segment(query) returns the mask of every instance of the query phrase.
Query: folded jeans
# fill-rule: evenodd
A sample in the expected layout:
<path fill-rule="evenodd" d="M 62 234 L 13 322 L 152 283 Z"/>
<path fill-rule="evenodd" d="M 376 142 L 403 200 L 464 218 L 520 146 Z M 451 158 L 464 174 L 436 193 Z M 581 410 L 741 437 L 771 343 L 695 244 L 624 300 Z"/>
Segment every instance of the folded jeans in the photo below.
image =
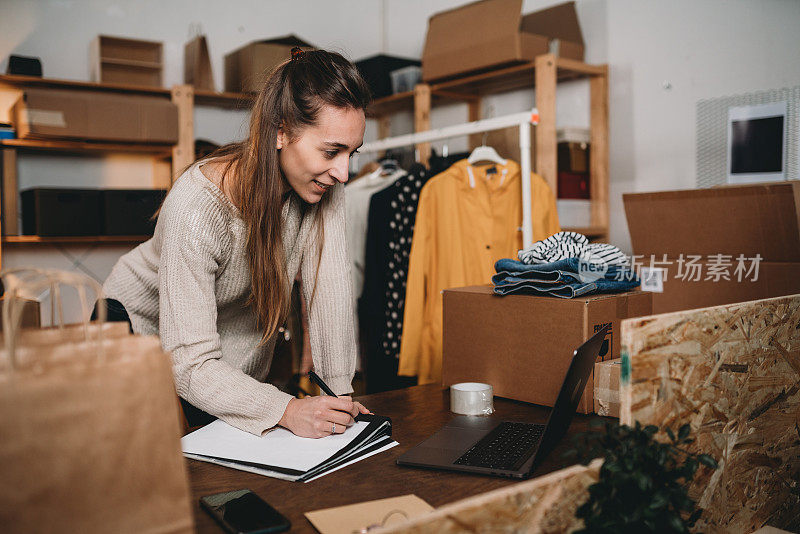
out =
<path fill-rule="evenodd" d="M 592 293 L 609 293 L 626 291 L 633 289 L 639 285 L 639 281 L 621 281 L 600 279 L 592 282 L 586 282 L 576 281 L 555 283 L 547 282 L 537 282 L 511 277 L 508 277 L 495 281 L 494 290 L 495 294 L 504 295 L 517 293 L 555 296 L 565 298 L 572 298 Z"/>
<path fill-rule="evenodd" d="M 545 264 L 526 264 L 515 260 L 507 259 L 498 260 L 495 265 L 497 273 L 492 278 L 495 294 L 502 295 L 519 293 L 571 298 L 592 293 L 626 291 L 639 286 L 639 280 L 633 271 L 622 266 L 592 265 L 583 262 L 578 258 L 566 258 Z"/>

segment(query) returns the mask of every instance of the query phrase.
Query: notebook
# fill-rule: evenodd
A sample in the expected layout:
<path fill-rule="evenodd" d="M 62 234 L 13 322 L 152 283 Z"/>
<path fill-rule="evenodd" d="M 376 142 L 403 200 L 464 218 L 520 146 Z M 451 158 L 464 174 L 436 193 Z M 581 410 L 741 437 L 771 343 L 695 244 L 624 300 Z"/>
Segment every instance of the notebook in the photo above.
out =
<path fill-rule="evenodd" d="M 219 419 L 183 437 L 181 443 L 184 456 L 194 459 L 267 476 L 293 481 L 307 482 L 398 445 L 391 437 L 392 426 L 390 418 L 368 414 L 360 414 L 353 425 L 344 432 L 317 439 L 300 437 L 283 428 L 276 428 L 263 436 L 257 436 L 235 428 Z"/>

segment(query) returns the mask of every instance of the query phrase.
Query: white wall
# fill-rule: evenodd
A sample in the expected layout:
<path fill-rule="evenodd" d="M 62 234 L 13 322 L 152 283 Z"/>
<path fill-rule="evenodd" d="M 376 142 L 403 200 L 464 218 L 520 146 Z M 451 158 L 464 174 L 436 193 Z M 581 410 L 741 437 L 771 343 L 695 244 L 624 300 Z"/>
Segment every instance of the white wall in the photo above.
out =
<path fill-rule="evenodd" d="M 610 67 L 610 187 L 612 240 L 629 250 L 630 245 L 621 197 L 624 192 L 695 188 L 696 180 L 695 157 L 695 109 L 698 100 L 753 91 L 800 85 L 800 32 L 800 2 L 793 0 L 669 0 L 614 0 L 607 2 L 608 63 Z"/>
<path fill-rule="evenodd" d="M 695 104 L 700 99 L 800 84 L 799 0 L 578 0 L 576 4 L 586 43 L 586 62 L 610 65 L 610 164 L 611 242 L 631 251 L 621 197 L 624 192 L 692 188 L 695 182 Z M 421 57 L 429 15 L 468 2 L 460 0 L 271 0 L 230 0 L 223 2 L 181 0 L 132 2 L 89 0 L 0 0 L 0 70 L 4 70 L 9 53 L 41 56 L 46 77 L 89 79 L 89 43 L 99 33 L 157 40 L 165 42 L 165 86 L 182 82 L 182 49 L 192 23 L 199 23 L 208 39 L 217 88 L 222 86 L 222 55 L 251 40 L 294 33 L 319 46 L 339 50 L 355 60 L 382 51 L 400 56 Z M 82 162 L 73 158 L 40 160 L 36 157 L 24 158 L 20 165 L 23 185 L 52 179 L 55 169 L 73 185 L 104 183 L 122 186 L 148 180 L 149 164 L 109 158 Z M 196 115 L 196 136 L 223 142 L 240 137 L 245 114 L 205 108 Z M 588 88 L 585 81 L 559 86 L 557 124 L 561 126 L 588 126 Z M 532 107 L 536 100 L 532 90 L 485 98 L 484 114 L 495 116 Z M 106 275 L 121 249 L 96 249 L 88 254 L 87 264 L 100 278 Z M 467 120 L 466 105 L 436 108 L 431 116 L 434 127 Z M 38 260 L 47 253 L 5 248 L 3 266 Z M 411 114 L 399 114 L 392 123 L 392 134 L 412 131 Z M 561 0 L 524 0 L 523 13 L 556 4 Z M 450 142 L 450 151 L 465 147 L 466 140 Z M 47 261 L 57 263 L 67 260 L 57 251 Z M 373 123 L 367 129 L 367 140 L 375 139 L 376 129 Z"/>

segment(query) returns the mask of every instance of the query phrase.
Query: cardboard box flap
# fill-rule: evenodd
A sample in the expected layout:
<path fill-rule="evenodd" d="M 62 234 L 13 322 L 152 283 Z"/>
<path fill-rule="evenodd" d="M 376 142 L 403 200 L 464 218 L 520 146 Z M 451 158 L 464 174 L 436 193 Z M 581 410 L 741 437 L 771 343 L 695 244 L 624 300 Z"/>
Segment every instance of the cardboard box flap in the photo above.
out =
<path fill-rule="evenodd" d="M 584 43 L 575 7 L 574 2 L 568 2 L 553 7 L 525 15 L 522 19 L 520 27 L 522 31 L 546 36 L 584 45 Z"/>
<path fill-rule="evenodd" d="M 448 52 L 479 46 L 488 41 L 496 40 L 498 36 L 511 34 L 516 35 L 520 27 L 522 0 L 482 0 L 477 2 L 439 13 L 430 17 L 423 57 L 423 65 L 428 58 Z"/>
<path fill-rule="evenodd" d="M 761 261 L 800 262 L 800 181 L 789 181 L 780 183 L 652 193 L 624 194 L 623 198 L 634 254 L 646 256 L 666 254 L 671 257 L 694 255 L 706 256 L 720 254 L 736 256 L 742 254 L 750 258 L 760 253 Z"/>
<path fill-rule="evenodd" d="M 289 35 L 270 39 L 254 41 L 250 44 L 272 44 L 289 46 L 312 47 L 314 46 L 293 34 Z"/>

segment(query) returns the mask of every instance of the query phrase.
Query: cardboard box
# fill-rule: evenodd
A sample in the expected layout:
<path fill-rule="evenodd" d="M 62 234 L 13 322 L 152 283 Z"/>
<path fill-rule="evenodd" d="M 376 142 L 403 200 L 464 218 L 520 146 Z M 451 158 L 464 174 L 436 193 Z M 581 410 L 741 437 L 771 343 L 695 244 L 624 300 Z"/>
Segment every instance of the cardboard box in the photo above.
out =
<path fill-rule="evenodd" d="M 304 49 L 311 49 L 316 48 L 293 34 L 282 37 L 252 42 L 226 55 L 224 60 L 225 76 L 225 91 L 232 92 L 254 93 L 260 91 L 269 75 L 277 66 L 290 58 L 290 52 L 293 47 L 298 46 Z"/>
<path fill-rule="evenodd" d="M 621 358 L 598 362 L 594 365 L 594 410 L 597 415 L 613 417 L 619 418 L 620 414 L 620 392 L 619 394 L 620 382 Z"/>
<path fill-rule="evenodd" d="M 775 183 L 731 186 L 704 189 L 628 194 L 622 195 L 634 253 L 647 256 L 652 254 L 676 257 L 680 255 L 743 254 L 750 256 L 760 253 L 764 262 L 800 262 L 800 180 Z"/>
<path fill-rule="evenodd" d="M 98 35 L 93 42 L 90 51 L 92 70 L 91 77 L 94 82 L 162 87 L 163 60 L 163 46 L 162 42 Z"/>
<path fill-rule="evenodd" d="M 558 171 L 562 172 L 586 174 L 588 176 L 589 169 L 590 153 L 589 145 L 586 143 L 564 142 L 559 142 L 557 146 L 557 153 Z"/>
<path fill-rule="evenodd" d="M 492 384 L 497 396 L 549 406 L 554 404 L 575 349 L 606 323 L 612 325 L 598 361 L 618 358 L 620 348 L 619 329 L 621 319 L 650 315 L 652 311 L 652 294 L 640 291 L 617 294 L 602 294 L 570 299 L 517 295 L 501 297 L 494 295 L 491 286 L 473 286 L 444 290 L 443 386 L 472 381 Z M 581 413 L 593 412 L 593 382 L 590 378 L 578 408 Z"/>
<path fill-rule="evenodd" d="M 589 172 L 571 172 L 559 170 L 557 175 L 558 199 L 576 199 L 587 200 L 591 199 L 590 182 L 591 184 Z"/>
<path fill-rule="evenodd" d="M 86 140 L 155 143 L 176 143 L 178 139 L 178 108 L 166 98 L 112 94 L 88 91 L 45 89 L 26 89 L 14 105 L 12 114 L 19 138 L 60 138 Z"/>
<path fill-rule="evenodd" d="M 795 294 L 800 294 L 800 262 L 760 262 L 758 266 L 758 277 L 742 273 L 741 280 L 735 273 L 736 262 L 730 265 L 728 279 L 718 278 L 714 275 L 707 279 L 715 266 L 710 262 L 698 262 L 695 268 L 700 276 L 696 279 L 685 265 L 683 272 L 691 276 L 677 277 L 679 258 L 667 258 L 668 265 L 662 279 L 657 281 L 664 289 L 653 291 L 653 313 L 657 314 L 683 310 L 709 307 Z M 744 265 L 749 269 L 753 262 L 745 260 Z M 648 289 L 648 284 L 643 282 L 643 289 Z"/>
<path fill-rule="evenodd" d="M 800 181 L 730 186 L 707 189 L 634 194 L 627 194 L 623 196 L 635 259 L 643 268 L 643 289 L 653 289 L 653 313 L 661 313 L 720 305 L 800 293 Z M 656 269 L 652 285 L 648 279 L 650 266 Z"/>
<path fill-rule="evenodd" d="M 536 56 L 552 52 L 567 58 L 582 60 L 584 48 L 582 35 L 573 1 L 521 16 L 522 0 L 482 0 L 461 7 L 438 13 L 430 17 L 423 56 L 423 78 L 426 82 L 534 60 Z"/>

